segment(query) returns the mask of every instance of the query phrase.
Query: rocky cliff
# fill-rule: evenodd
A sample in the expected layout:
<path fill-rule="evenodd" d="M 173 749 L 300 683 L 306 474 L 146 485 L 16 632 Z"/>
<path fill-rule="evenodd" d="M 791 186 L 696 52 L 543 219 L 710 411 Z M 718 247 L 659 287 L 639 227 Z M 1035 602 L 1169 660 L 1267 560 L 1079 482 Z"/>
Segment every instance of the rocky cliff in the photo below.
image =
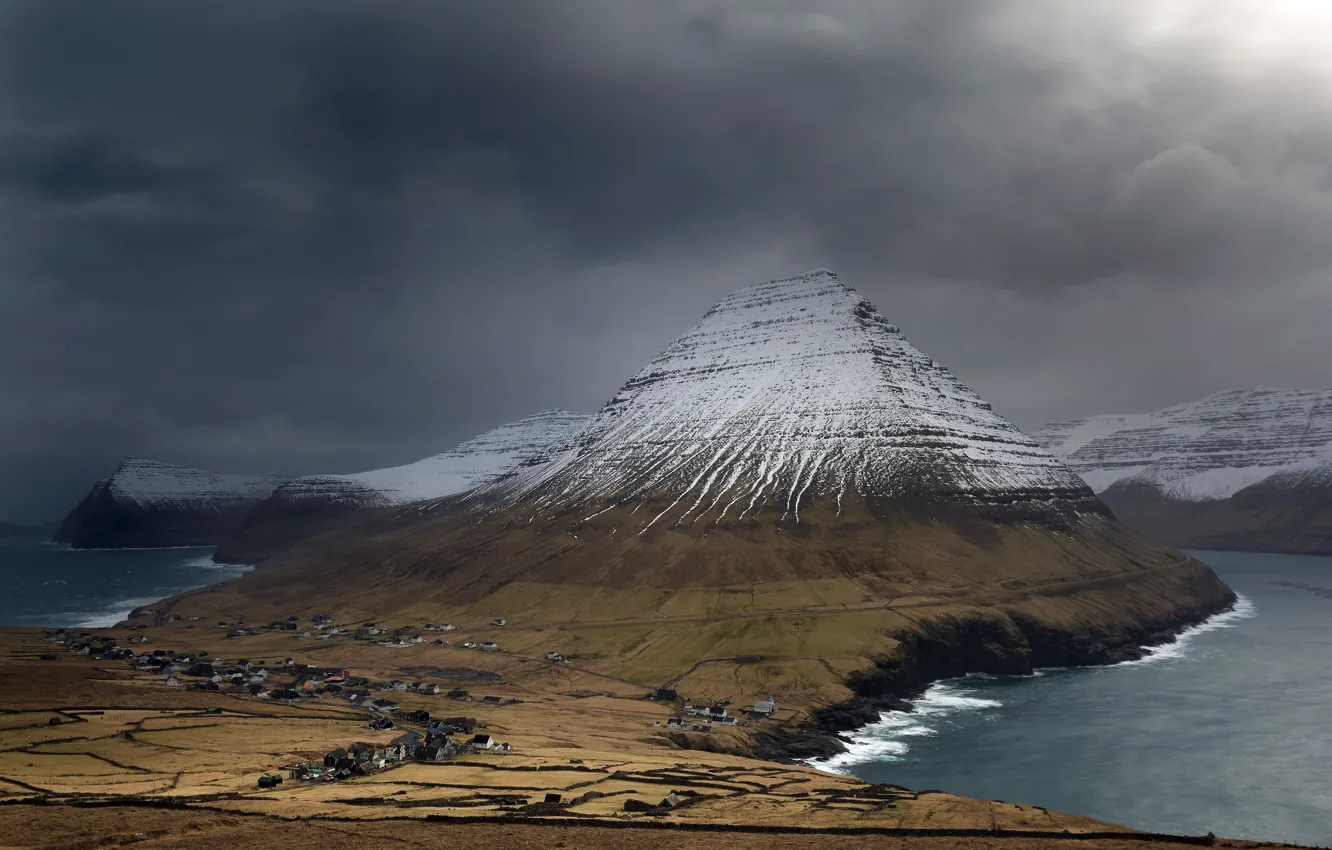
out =
<path fill-rule="evenodd" d="M 1033 437 L 1073 467 L 1125 523 L 1158 542 L 1178 547 L 1313 553 L 1332 553 L 1332 390 L 1257 389 L 1225 392 L 1149 414 L 1099 417 L 1049 425 Z"/>
<path fill-rule="evenodd" d="M 75 548 L 145 548 L 216 545 L 233 533 L 248 512 L 286 480 L 277 476 L 220 474 L 139 458 L 125 458 L 113 474 L 95 485 L 88 494 L 66 517 L 53 537 L 56 542 L 69 543 Z"/>

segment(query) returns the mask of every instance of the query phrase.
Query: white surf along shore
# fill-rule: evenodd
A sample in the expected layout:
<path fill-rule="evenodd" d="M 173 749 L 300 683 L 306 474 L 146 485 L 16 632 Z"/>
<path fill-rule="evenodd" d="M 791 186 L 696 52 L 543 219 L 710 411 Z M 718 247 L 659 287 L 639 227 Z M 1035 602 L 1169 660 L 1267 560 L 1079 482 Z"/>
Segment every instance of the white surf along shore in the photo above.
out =
<path fill-rule="evenodd" d="M 910 712 L 884 712 L 878 722 L 843 734 L 852 741 L 846 752 L 824 759 L 809 759 L 806 764 L 831 773 L 848 774 L 853 766 L 876 762 L 893 762 L 907 759 L 914 740 L 945 734 L 962 716 L 979 714 L 988 719 L 1002 721 L 1004 705 L 1001 701 L 981 695 L 975 685 L 981 681 L 999 678 L 983 674 L 972 674 L 962 678 L 936 682 L 920 697 L 910 701 L 914 710 Z M 1184 630 L 1172 642 L 1148 648 L 1142 658 L 1113 665 L 1080 669 L 1102 670 L 1187 661 L 1190 657 L 1190 647 L 1198 636 L 1213 631 L 1230 628 L 1259 614 L 1252 600 L 1242 594 L 1237 594 L 1237 601 L 1232 608 Z M 1019 680 L 1041 677 L 1050 668 L 1036 670 L 1029 676 L 1004 677 Z"/>
<path fill-rule="evenodd" d="M 139 596 L 115 600 L 99 610 L 63 613 L 57 616 L 64 627 L 101 628 L 111 627 L 126 619 L 130 612 L 139 607 L 172 596 L 240 576 L 254 569 L 254 565 L 218 564 L 212 561 L 212 549 L 186 562 L 181 566 L 197 571 L 198 580 L 183 586 L 168 586 L 150 596 Z M 177 547 L 182 548 L 199 548 L 195 547 Z"/>

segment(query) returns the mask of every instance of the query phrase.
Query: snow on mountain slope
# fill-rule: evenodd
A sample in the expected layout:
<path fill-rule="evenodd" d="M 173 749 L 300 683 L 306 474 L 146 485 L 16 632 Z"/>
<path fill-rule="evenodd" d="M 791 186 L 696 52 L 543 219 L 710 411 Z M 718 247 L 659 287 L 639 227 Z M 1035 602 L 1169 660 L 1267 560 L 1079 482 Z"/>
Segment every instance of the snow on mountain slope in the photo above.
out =
<path fill-rule="evenodd" d="M 567 446 L 569 439 L 583 429 L 592 418 L 587 414 L 558 410 L 548 410 L 496 428 L 467 441 L 446 452 L 410 464 L 355 474 L 301 477 L 286 484 L 256 506 L 213 556 L 219 562 L 254 563 L 284 550 L 299 541 L 341 528 L 369 510 L 454 496 L 503 478 L 516 470 L 538 467 Z"/>
<path fill-rule="evenodd" d="M 548 410 L 498 427 L 465 442 L 448 451 L 405 465 L 353 474 L 312 476 L 295 479 L 278 488 L 274 498 L 295 499 L 345 500 L 364 505 L 385 506 L 441 497 L 463 492 L 493 481 L 521 466 L 543 463 L 554 447 L 580 431 L 591 419 L 591 415 L 561 410 Z"/>
<path fill-rule="evenodd" d="M 221 474 L 133 457 L 125 459 L 111 476 L 97 483 L 64 520 L 54 539 L 81 548 L 149 547 L 216 544 L 226 537 L 249 510 L 271 494 L 285 479 L 280 476 Z"/>
<path fill-rule="evenodd" d="M 1226 499 L 1251 486 L 1279 477 L 1289 483 L 1318 481 L 1332 475 L 1332 390 L 1257 389 L 1224 392 L 1153 413 L 1129 416 L 1101 416 L 1046 426 L 1033 437 L 1072 466 L 1097 493 L 1115 486 L 1148 486 L 1175 500 L 1206 501 Z"/>
<path fill-rule="evenodd" d="M 119 501 L 145 508 L 200 504 L 214 506 L 229 502 L 256 502 L 266 497 L 288 479 L 280 476 L 214 473 L 142 458 L 131 457 L 123 460 L 117 470 L 97 486 L 103 487 Z"/>
<path fill-rule="evenodd" d="M 549 464 L 482 490 L 477 496 L 503 505 L 530 504 L 541 507 L 659 502 L 666 506 L 641 518 L 640 531 L 663 522 L 739 520 L 773 504 L 797 521 L 803 508 L 817 498 L 840 504 L 847 493 L 867 498 L 941 497 L 970 503 L 1067 502 L 1095 505 L 1094 497 L 1075 473 L 1000 417 L 940 365 L 915 349 L 863 298 L 826 270 L 744 288 L 719 302 L 695 328 L 674 342 L 616 394 L 578 438 L 576 446 Z"/>

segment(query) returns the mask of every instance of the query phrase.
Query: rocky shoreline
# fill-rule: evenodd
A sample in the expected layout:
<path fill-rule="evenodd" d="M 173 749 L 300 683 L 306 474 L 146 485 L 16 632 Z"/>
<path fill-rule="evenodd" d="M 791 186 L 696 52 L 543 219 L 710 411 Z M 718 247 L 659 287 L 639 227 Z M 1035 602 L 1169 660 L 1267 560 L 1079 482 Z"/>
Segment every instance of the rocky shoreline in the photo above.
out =
<path fill-rule="evenodd" d="M 753 750 L 754 757 L 787 763 L 834 756 L 847 751 L 850 740 L 843 734 L 879 721 L 883 712 L 915 710 L 910 700 L 921 697 L 932 684 L 976 673 L 995 675 L 1029 675 L 1039 668 L 1063 668 L 1111 665 L 1143 658 L 1149 648 L 1173 642 L 1180 633 L 1234 607 L 1238 597 L 1228 588 L 1213 600 L 1180 609 L 1165 619 L 1127 626 L 1113 633 L 1092 629 L 1079 633 L 1047 626 L 1017 611 L 994 612 L 995 616 L 964 619 L 944 618 L 924 622 L 920 631 L 905 631 L 894 636 L 901 644 L 894 655 L 875 660 L 875 671 L 853 675 L 846 683 L 856 694 L 850 700 L 813 711 L 810 720 L 793 729 L 758 734 Z"/>

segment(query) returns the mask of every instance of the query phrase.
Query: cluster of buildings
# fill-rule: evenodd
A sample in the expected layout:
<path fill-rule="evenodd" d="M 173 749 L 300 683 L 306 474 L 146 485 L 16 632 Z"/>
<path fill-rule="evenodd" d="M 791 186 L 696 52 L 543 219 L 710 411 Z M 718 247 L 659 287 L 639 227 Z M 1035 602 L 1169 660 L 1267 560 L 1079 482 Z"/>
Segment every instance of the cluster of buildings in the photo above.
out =
<path fill-rule="evenodd" d="M 747 710 L 745 719 L 729 712 L 729 701 L 723 702 L 694 703 L 682 699 L 674 690 L 661 688 L 647 698 L 656 701 L 682 703 L 681 714 L 671 718 L 665 725 L 671 729 L 681 731 L 711 732 L 714 726 L 746 726 L 752 721 L 771 717 L 777 710 L 775 701 L 771 695 L 764 699 L 756 700 L 753 707 Z"/>
<path fill-rule="evenodd" d="M 333 781 L 369 775 L 406 762 L 439 762 L 470 753 L 509 752 L 510 744 L 496 741 L 491 735 L 476 732 L 476 719 L 469 717 L 450 717 L 426 722 L 424 732 L 408 730 L 387 744 L 356 743 L 346 748 L 340 747 L 325 754 L 321 763 L 305 763 L 289 768 L 289 779 L 301 781 Z M 272 787 L 281 781 L 280 775 L 275 784 L 270 776 L 259 779 L 260 787 Z"/>

